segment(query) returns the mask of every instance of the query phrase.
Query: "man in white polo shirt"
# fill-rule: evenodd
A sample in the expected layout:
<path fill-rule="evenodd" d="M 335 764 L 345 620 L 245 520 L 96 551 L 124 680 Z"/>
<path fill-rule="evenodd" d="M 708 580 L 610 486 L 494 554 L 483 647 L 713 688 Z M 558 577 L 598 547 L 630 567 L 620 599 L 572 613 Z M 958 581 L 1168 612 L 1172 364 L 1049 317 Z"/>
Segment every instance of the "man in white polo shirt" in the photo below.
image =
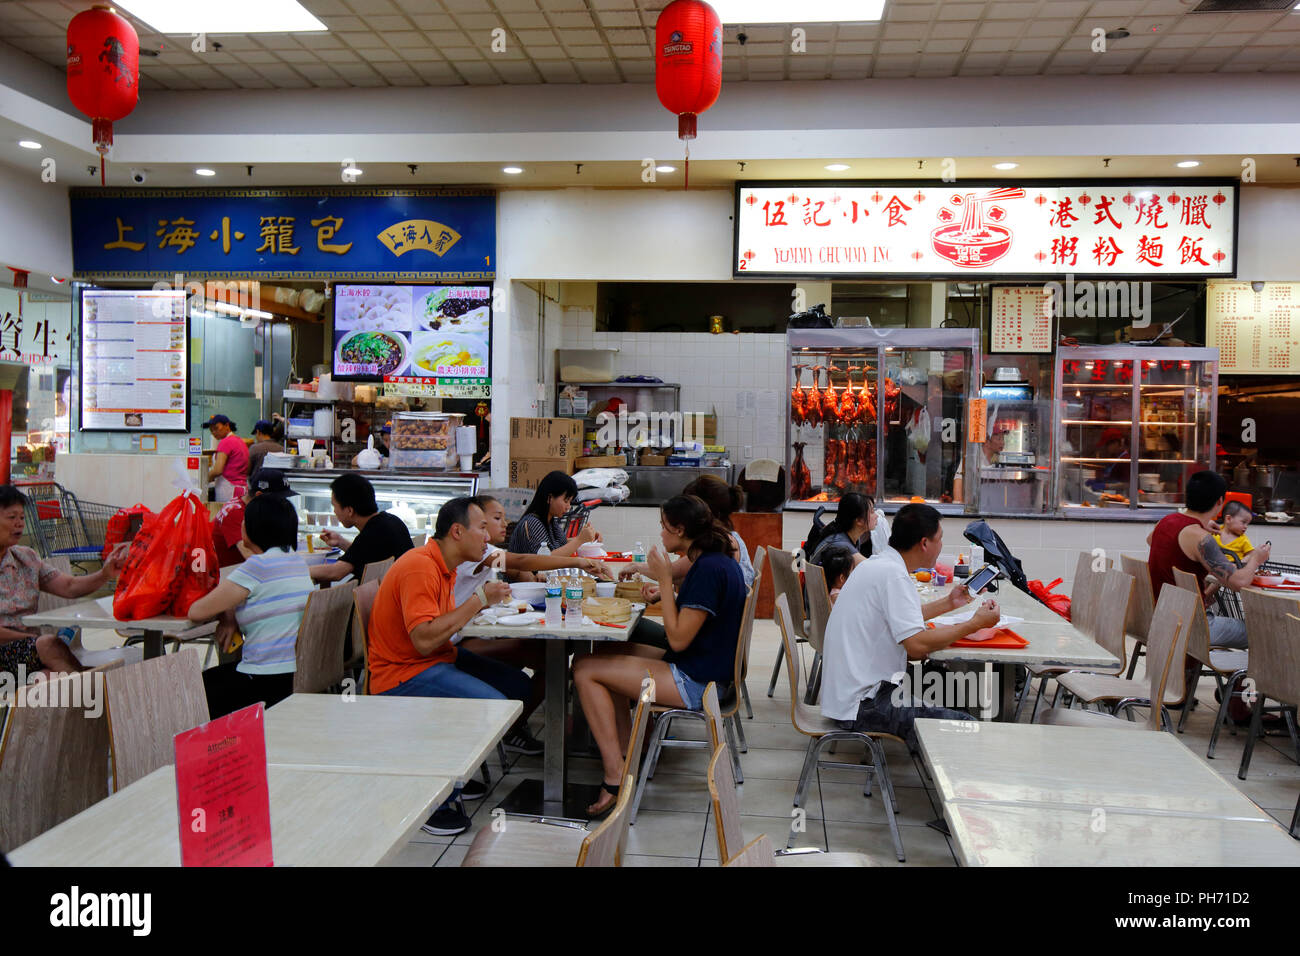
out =
<path fill-rule="evenodd" d="M 905 678 L 907 661 L 921 659 L 980 629 L 993 626 L 1001 618 L 997 602 L 987 599 L 966 623 L 926 628 L 926 620 L 967 604 L 971 598 L 964 584 L 953 589 L 949 596 L 922 606 L 911 573 L 918 569 L 932 567 L 942 550 L 941 513 L 926 504 L 908 504 L 899 510 L 892 525 L 889 545 L 856 567 L 841 590 L 826 626 L 823 650 L 822 714 L 847 730 L 890 733 L 905 739 L 913 753 L 918 748 L 913 724 L 917 718 L 972 719 L 968 714 L 952 709 L 915 704 L 898 686 Z"/>

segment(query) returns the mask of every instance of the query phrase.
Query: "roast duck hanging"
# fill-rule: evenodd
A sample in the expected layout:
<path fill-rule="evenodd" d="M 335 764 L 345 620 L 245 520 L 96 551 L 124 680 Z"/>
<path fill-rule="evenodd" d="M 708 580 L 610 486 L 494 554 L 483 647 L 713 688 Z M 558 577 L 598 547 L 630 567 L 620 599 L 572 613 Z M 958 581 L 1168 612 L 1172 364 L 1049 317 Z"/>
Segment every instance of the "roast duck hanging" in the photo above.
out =
<path fill-rule="evenodd" d="M 791 420 L 794 425 L 827 426 L 856 430 L 857 438 L 826 436 L 823 483 L 826 492 L 862 485 L 869 491 L 874 489 L 876 474 L 875 438 L 859 437 L 875 427 L 877 413 L 876 396 L 868 376 L 873 366 L 846 366 L 843 387 L 835 385 L 835 366 L 795 365 L 796 381 L 791 393 Z M 792 466 L 792 497 L 804 499 L 812 496 L 811 474 L 802 455 L 807 442 L 794 443 L 796 456 Z M 900 389 L 888 378 L 885 383 L 885 406 L 896 408 Z M 807 368 L 813 371 L 811 390 L 804 390 L 801 372 Z M 860 386 L 852 380 L 855 372 L 864 374 Z M 823 371 L 827 373 L 826 388 L 822 389 L 820 378 Z"/>

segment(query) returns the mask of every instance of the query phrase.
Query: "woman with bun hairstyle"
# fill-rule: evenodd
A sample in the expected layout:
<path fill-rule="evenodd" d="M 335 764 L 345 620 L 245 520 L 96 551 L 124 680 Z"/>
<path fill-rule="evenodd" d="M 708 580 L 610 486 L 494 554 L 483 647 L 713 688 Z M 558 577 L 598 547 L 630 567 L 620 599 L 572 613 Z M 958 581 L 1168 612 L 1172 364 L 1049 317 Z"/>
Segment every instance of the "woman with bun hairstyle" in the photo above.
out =
<path fill-rule="evenodd" d="M 707 504 L 714 518 L 728 531 L 735 544 L 733 556 L 741 566 L 746 588 L 753 585 L 755 571 L 745 543 L 732 524 L 730 515 L 744 507 L 744 492 L 738 485 L 729 486 L 721 479 L 713 475 L 703 475 L 686 486 L 682 494 L 697 496 Z M 687 568 L 683 568 L 682 573 L 683 578 Z"/>
<path fill-rule="evenodd" d="M 656 682 L 658 703 L 700 711 L 706 685 L 713 680 L 722 690 L 733 682 L 735 657 L 747 592 L 740 566 L 728 553 L 734 545 L 730 535 L 699 497 L 682 495 L 671 498 L 661 507 L 661 548 L 653 548 L 647 558 L 647 569 L 658 585 L 649 589 L 661 599 L 667 651 L 628 643 L 615 652 L 580 656 L 574 663 L 574 683 L 589 726 L 600 751 L 604 773 L 602 793 L 587 811 L 595 817 L 610 809 L 617 799 L 620 771 L 631 733 L 631 706 L 640 693 L 641 681 L 648 673 Z M 693 562 L 675 594 L 669 554 L 684 556 Z"/>

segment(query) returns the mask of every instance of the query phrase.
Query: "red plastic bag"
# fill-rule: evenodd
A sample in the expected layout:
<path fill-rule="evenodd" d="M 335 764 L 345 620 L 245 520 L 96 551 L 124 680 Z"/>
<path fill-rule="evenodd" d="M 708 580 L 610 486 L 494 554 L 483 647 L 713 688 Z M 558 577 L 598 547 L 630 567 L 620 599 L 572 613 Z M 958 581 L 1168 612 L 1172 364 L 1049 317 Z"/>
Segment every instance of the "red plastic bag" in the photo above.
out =
<path fill-rule="evenodd" d="M 215 587 L 218 571 L 210 533 L 202 534 L 207 527 L 206 510 L 195 495 L 187 492 L 174 499 L 155 517 L 149 518 L 133 540 L 114 595 L 113 610 L 117 620 L 136 620 L 173 613 L 173 607 L 184 588 L 185 612 L 194 599 Z"/>
<path fill-rule="evenodd" d="M 126 540 L 133 520 L 138 516 L 141 521 L 140 527 L 143 528 L 143 520 L 153 516 L 153 512 L 142 504 L 138 503 L 128 508 L 124 508 L 115 513 L 106 524 L 105 544 L 101 554 L 101 559 L 107 559 L 108 554 L 119 544 Z"/>
<path fill-rule="evenodd" d="M 1067 620 L 1071 619 L 1070 611 L 1071 603 L 1070 597 L 1064 594 L 1057 594 L 1051 593 L 1054 588 L 1062 583 L 1062 579 L 1058 578 L 1049 584 L 1045 585 L 1039 580 L 1032 580 L 1028 582 L 1029 591 L 1041 600 L 1053 611 Z"/>

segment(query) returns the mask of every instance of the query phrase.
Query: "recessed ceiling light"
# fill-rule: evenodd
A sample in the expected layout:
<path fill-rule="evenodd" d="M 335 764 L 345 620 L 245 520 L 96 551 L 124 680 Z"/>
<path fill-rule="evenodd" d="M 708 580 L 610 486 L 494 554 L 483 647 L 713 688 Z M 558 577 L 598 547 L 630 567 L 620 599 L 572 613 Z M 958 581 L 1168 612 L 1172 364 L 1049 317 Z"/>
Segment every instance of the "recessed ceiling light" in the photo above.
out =
<path fill-rule="evenodd" d="M 515 166 L 507 166 L 502 169 L 502 172 L 509 175 L 518 175 L 524 172 L 523 168 Z"/>
<path fill-rule="evenodd" d="M 1181 161 L 1176 164 L 1178 168 L 1194 168 L 1200 165 L 1200 161 L 1187 160 L 1189 161 Z"/>
<path fill-rule="evenodd" d="M 1110 40 L 1118 40 L 1127 38 L 1132 35 L 1127 29 L 1122 27 L 1117 29 L 1109 31 L 1105 33 L 1105 39 Z"/>
<path fill-rule="evenodd" d="M 1009 162 L 1001 162 L 994 164 L 993 168 L 1000 170 L 1010 170 L 1018 168 L 1019 163 Z"/>
<path fill-rule="evenodd" d="M 20 147 L 33 150 L 42 148 L 42 144 L 38 142 L 30 140 L 21 140 L 17 143 Z"/>
<path fill-rule="evenodd" d="M 224 0 L 220 3 L 213 3 L 209 0 L 117 0 L 119 5 L 160 33 L 169 35 L 202 33 L 231 34 L 326 31 L 327 27 L 296 0 Z"/>
<path fill-rule="evenodd" d="M 350 166 L 342 170 L 343 175 L 357 176 L 362 175 L 364 171 L 360 168 L 355 166 Z"/>
<path fill-rule="evenodd" d="M 207 177 L 215 176 L 216 174 L 215 170 L 208 168 L 196 168 L 194 171 L 196 175 Z"/>
<path fill-rule="evenodd" d="M 671 165 L 659 165 L 655 167 L 657 172 L 664 173 L 671 173 L 676 171 L 676 167 Z"/>
<path fill-rule="evenodd" d="M 797 7 L 788 0 L 714 0 L 711 4 L 724 24 L 752 25 L 766 23 L 844 22 L 848 23 L 876 21 L 880 20 L 886 0 L 801 0 Z"/>
<path fill-rule="evenodd" d="M 832 163 L 824 166 L 824 169 L 828 171 L 838 172 L 847 170 L 850 168 L 848 165 L 840 163 Z"/>

